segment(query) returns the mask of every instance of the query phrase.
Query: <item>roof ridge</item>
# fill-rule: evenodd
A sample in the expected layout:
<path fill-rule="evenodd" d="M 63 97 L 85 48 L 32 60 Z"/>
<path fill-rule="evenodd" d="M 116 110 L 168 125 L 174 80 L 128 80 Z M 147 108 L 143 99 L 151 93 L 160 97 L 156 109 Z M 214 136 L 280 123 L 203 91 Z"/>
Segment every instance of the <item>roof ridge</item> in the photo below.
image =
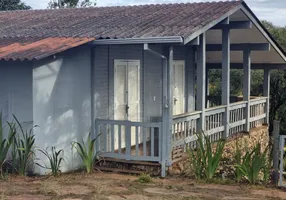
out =
<path fill-rule="evenodd" d="M 84 7 L 70 8 L 52 9 L 47 9 L 49 8 L 42 9 L 38 9 L 20 10 L 10 10 L 0 11 L 0 15 L 2 13 L 24 12 L 39 12 L 52 11 L 57 12 L 55 11 L 74 10 L 90 9 L 107 8 L 121 8 L 138 7 L 151 6 L 170 5 L 181 5 L 200 4 L 207 4 L 214 3 L 212 4 L 219 3 L 241 3 L 245 1 L 243 0 L 208 0 L 210 1 L 198 2 L 184 2 L 166 3 L 156 3 L 154 4 L 150 3 L 146 4 L 130 5 L 126 5 L 108 6 L 98 6 Z"/>

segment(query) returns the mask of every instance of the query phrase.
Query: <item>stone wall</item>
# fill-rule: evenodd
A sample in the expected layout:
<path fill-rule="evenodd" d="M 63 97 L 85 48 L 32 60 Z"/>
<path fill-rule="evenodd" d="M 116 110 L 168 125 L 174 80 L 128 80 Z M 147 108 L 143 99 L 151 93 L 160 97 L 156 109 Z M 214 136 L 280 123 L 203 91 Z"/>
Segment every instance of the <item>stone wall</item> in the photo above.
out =
<path fill-rule="evenodd" d="M 223 154 L 223 158 L 227 158 L 231 157 L 235 154 L 236 148 L 236 144 L 240 145 L 240 146 L 244 147 L 249 150 L 254 148 L 258 142 L 261 144 L 262 150 L 266 150 L 265 149 L 269 144 L 269 133 L 268 126 L 262 126 L 260 127 L 251 129 L 249 133 L 241 133 L 235 134 L 231 137 L 227 139 L 227 142 L 225 146 L 225 150 Z"/>
<path fill-rule="evenodd" d="M 269 143 L 269 135 L 268 126 L 262 126 L 260 127 L 251 129 L 249 133 L 241 133 L 235 134 L 229 138 L 228 138 L 226 143 L 225 145 L 225 149 L 222 157 L 222 161 L 219 168 L 220 172 L 225 174 L 227 177 L 229 174 L 233 174 L 234 166 L 233 168 L 234 162 L 234 158 L 236 150 L 236 145 L 238 144 L 243 150 L 244 148 L 244 152 L 250 150 L 250 151 L 255 147 L 258 142 L 261 144 L 262 150 L 263 151 L 268 147 Z M 189 167 L 190 163 L 188 160 L 188 155 L 184 154 L 180 160 L 175 160 L 177 161 L 173 163 L 173 165 L 169 167 L 168 171 L 169 175 L 191 174 Z"/>

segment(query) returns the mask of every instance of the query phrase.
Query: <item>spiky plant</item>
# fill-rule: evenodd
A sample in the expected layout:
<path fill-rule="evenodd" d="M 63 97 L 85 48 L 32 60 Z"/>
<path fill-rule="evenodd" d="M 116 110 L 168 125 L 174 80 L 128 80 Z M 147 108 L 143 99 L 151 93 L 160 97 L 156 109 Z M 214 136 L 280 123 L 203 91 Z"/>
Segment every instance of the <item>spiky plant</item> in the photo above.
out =
<path fill-rule="evenodd" d="M 242 162 L 241 164 L 237 164 L 238 169 L 239 169 L 244 176 L 249 182 L 249 183 L 254 184 L 258 182 L 259 180 L 259 175 L 262 171 L 266 172 L 266 170 L 265 170 L 268 164 L 267 161 L 267 156 L 268 148 L 264 149 L 266 150 L 262 152 L 260 143 L 257 143 L 253 150 L 250 152 L 246 152 L 245 156 L 243 157 Z"/>
<path fill-rule="evenodd" d="M 51 149 L 51 153 L 47 152 L 49 151 L 47 150 L 38 149 L 38 152 L 39 151 L 47 158 L 49 162 L 49 166 L 44 163 L 42 165 L 38 163 L 35 163 L 39 166 L 43 168 L 51 170 L 53 176 L 57 176 L 59 174 L 60 170 L 61 164 L 64 160 L 62 156 L 61 157 L 61 153 L 63 153 L 63 151 L 62 149 L 58 151 L 57 151 L 55 147 L 52 147 Z"/>
<path fill-rule="evenodd" d="M 28 131 L 29 130 L 24 130 L 23 126 L 21 124 L 16 117 L 16 116 L 13 115 L 14 119 L 17 123 L 12 123 L 11 122 L 9 126 L 14 128 L 16 131 L 20 131 L 20 133 L 15 136 L 13 142 L 13 148 L 12 153 L 13 161 L 11 162 L 14 162 L 13 166 L 20 175 L 26 175 L 27 166 L 32 160 L 34 156 L 35 139 L 35 135 L 33 133 L 33 128 L 38 126 L 35 126 Z M 19 127 L 15 128 L 15 124 Z"/>
<path fill-rule="evenodd" d="M 7 160 L 7 155 L 10 148 L 15 137 L 16 132 L 15 131 L 14 129 L 10 127 L 8 137 L 7 139 L 4 139 L 4 129 L 2 121 L 2 113 L 0 113 L 0 172 L 2 172 L 3 165 L 4 165 Z"/>
<path fill-rule="evenodd" d="M 225 144 L 225 140 L 219 140 L 216 144 L 211 142 L 210 137 L 204 134 L 204 133 L 195 134 L 197 135 L 197 147 L 196 151 L 190 149 L 189 152 L 191 164 L 192 168 L 195 173 L 197 178 L 205 178 L 208 180 L 212 179 L 215 174 L 217 170 L 222 157 L 223 152 Z"/>
<path fill-rule="evenodd" d="M 84 168 L 85 168 L 87 173 L 91 173 L 93 170 L 93 166 L 94 162 L 98 159 L 97 153 L 95 150 L 95 143 L 98 137 L 91 139 L 91 133 L 89 133 L 88 137 L 86 142 L 82 141 L 81 143 L 77 142 L 72 142 L 72 148 L 74 148 L 77 152 L 81 158 L 83 162 Z"/>

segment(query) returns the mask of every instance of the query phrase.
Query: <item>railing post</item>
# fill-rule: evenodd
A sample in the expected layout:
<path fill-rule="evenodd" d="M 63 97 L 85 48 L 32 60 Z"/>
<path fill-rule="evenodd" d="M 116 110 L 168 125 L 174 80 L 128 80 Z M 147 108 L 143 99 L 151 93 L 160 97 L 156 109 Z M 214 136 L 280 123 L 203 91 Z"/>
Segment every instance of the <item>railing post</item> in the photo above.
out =
<path fill-rule="evenodd" d="M 250 92 L 251 74 L 251 59 L 250 54 L 251 56 L 251 52 L 248 48 L 243 50 L 243 79 L 244 77 L 243 86 L 243 97 L 244 101 L 248 101 L 247 102 L 244 113 L 244 117 L 246 121 L 244 131 L 249 132 L 250 128 Z"/>
<path fill-rule="evenodd" d="M 205 95 L 206 85 L 206 43 L 206 37 L 205 33 L 202 33 L 199 37 L 199 44 L 197 50 L 197 110 L 202 111 L 200 119 L 198 121 L 198 131 L 204 131 L 205 129 L 205 103 L 206 99 Z"/>
<path fill-rule="evenodd" d="M 125 140 L 126 140 L 125 144 L 126 150 L 125 154 L 126 156 L 126 160 L 130 160 L 131 158 L 131 125 L 130 121 L 127 121 L 125 128 Z"/>
<path fill-rule="evenodd" d="M 265 111 L 264 111 L 266 114 L 265 123 L 268 124 L 269 124 L 269 116 L 270 102 L 270 98 L 269 100 L 270 96 L 270 71 L 267 67 L 265 68 L 264 69 L 264 77 L 263 90 L 263 94 L 266 98 L 267 97 L 265 108 Z"/>
<path fill-rule="evenodd" d="M 223 119 L 224 131 L 223 138 L 227 138 L 229 134 L 229 119 L 230 93 L 230 29 L 226 28 L 222 30 L 222 105 L 226 105 L 226 109 L 224 114 L 223 115 Z"/>

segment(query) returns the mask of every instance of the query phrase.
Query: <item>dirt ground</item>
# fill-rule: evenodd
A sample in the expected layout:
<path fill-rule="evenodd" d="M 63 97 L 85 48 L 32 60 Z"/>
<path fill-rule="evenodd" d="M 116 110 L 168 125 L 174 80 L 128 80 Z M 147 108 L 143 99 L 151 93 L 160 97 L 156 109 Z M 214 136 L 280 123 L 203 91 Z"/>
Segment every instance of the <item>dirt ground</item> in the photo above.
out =
<path fill-rule="evenodd" d="M 145 200 L 149 199 L 160 200 L 197 200 L 201 199 L 206 200 L 220 199 L 225 200 L 239 200 L 286 199 L 286 192 L 273 188 L 268 188 L 257 186 L 248 186 L 213 184 L 196 183 L 195 181 L 189 179 L 173 178 L 162 179 L 154 178 L 152 183 L 144 184 L 138 182 L 138 176 L 103 173 L 95 173 L 88 175 L 81 172 L 76 174 L 68 174 L 57 177 L 39 177 L 35 178 L 13 177 L 8 177 L 8 180 L 0 180 L 0 200 L 94 200 L 123 200 L 127 199 L 132 200 Z"/>

